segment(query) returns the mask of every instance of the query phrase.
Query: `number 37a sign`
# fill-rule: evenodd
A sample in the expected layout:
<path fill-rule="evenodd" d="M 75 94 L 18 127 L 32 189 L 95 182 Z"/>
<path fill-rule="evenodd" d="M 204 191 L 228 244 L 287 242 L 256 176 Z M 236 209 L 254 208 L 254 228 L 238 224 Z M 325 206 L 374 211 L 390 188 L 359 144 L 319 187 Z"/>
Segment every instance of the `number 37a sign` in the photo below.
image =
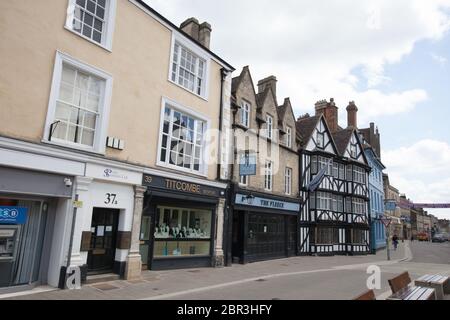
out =
<path fill-rule="evenodd" d="M 105 195 L 105 199 L 104 203 L 107 205 L 118 205 L 118 203 L 117 194 L 111 193 L 106 193 Z"/>

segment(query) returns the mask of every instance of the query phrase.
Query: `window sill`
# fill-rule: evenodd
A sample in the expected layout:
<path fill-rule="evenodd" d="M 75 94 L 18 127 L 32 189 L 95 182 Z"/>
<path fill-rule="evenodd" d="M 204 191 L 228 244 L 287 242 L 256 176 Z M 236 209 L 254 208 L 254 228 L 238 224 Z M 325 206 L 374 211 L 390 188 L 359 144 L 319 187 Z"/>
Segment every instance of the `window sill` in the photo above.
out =
<path fill-rule="evenodd" d="M 110 48 L 91 39 L 81 34 L 66 26 L 64 26 L 65 29 L 70 32 L 86 40 L 92 44 L 93 44 L 111 53 L 112 53 L 112 48 Z"/>
<path fill-rule="evenodd" d="M 207 102 L 208 102 L 208 99 L 204 96 L 198 94 L 188 89 L 181 85 L 169 78 L 168 81 L 173 84 L 182 89 L 199 98 Z"/>
<path fill-rule="evenodd" d="M 177 166 L 171 165 L 158 161 L 156 165 L 157 166 L 162 168 L 169 169 L 175 171 L 181 172 L 204 178 L 208 178 L 208 174 L 206 173 L 197 172 L 182 168 Z"/>
<path fill-rule="evenodd" d="M 65 143 L 53 141 L 45 140 L 47 139 L 42 139 L 41 142 L 45 144 L 62 147 L 64 148 L 76 150 L 99 155 L 105 156 L 105 152 L 96 151 L 94 148 L 85 147 L 79 146 L 72 144 Z"/>

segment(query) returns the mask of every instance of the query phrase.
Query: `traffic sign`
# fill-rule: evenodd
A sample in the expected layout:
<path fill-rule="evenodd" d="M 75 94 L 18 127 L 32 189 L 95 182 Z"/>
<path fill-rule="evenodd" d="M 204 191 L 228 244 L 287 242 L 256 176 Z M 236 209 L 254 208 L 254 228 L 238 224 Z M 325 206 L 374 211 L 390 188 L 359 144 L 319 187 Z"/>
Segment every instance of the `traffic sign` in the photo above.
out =
<path fill-rule="evenodd" d="M 382 216 L 381 221 L 387 229 L 389 227 L 392 221 L 392 219 L 391 218 L 383 217 Z"/>

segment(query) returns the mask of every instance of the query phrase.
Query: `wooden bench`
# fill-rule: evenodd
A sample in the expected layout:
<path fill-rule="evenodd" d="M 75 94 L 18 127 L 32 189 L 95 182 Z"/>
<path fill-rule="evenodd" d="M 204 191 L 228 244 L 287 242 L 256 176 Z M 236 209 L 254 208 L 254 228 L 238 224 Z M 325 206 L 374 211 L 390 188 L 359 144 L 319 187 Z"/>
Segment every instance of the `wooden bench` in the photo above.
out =
<path fill-rule="evenodd" d="M 434 288 L 429 288 L 417 286 L 409 286 L 412 282 L 408 272 L 405 272 L 400 275 L 392 279 L 388 280 L 390 286 L 393 294 L 386 300 L 436 300 L 436 294 Z"/>
<path fill-rule="evenodd" d="M 415 281 L 416 286 L 426 287 L 435 289 L 436 293 L 436 298 L 439 300 L 443 300 L 445 295 L 450 293 L 450 282 L 449 277 L 438 275 L 426 275 L 421 277 Z"/>
<path fill-rule="evenodd" d="M 353 299 L 353 300 L 366 301 L 372 301 L 376 300 L 376 298 L 375 294 L 373 290 L 370 290 L 368 291 Z"/>

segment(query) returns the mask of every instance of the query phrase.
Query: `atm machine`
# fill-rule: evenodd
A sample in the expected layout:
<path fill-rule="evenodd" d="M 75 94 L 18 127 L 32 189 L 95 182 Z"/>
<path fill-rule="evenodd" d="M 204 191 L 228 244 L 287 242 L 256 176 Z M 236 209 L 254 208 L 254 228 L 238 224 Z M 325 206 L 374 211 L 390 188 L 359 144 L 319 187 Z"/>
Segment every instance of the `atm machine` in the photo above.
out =
<path fill-rule="evenodd" d="M 19 226 L 15 225 L 0 225 L 0 288 L 9 286 L 11 283 L 12 276 L 17 253 L 19 234 Z"/>

